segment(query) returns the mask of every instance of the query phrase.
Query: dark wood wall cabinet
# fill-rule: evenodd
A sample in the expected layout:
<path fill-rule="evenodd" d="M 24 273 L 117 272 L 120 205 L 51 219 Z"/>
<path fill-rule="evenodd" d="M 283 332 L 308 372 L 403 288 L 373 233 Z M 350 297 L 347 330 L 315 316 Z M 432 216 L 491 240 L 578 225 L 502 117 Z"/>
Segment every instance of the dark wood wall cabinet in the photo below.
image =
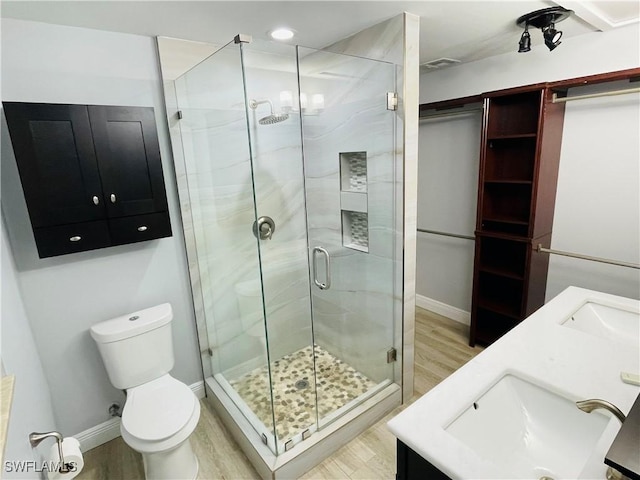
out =
<path fill-rule="evenodd" d="M 545 84 L 484 94 L 484 111 L 479 180 L 470 340 L 470 344 L 490 344 L 544 304 L 548 264 L 548 255 L 534 251 L 537 245 L 550 246 L 564 114 L 564 103 L 552 103 L 552 90 Z"/>
<path fill-rule="evenodd" d="M 153 107 L 136 107 L 3 102 L 5 113 L 38 252 L 41 258 L 172 236 Z"/>

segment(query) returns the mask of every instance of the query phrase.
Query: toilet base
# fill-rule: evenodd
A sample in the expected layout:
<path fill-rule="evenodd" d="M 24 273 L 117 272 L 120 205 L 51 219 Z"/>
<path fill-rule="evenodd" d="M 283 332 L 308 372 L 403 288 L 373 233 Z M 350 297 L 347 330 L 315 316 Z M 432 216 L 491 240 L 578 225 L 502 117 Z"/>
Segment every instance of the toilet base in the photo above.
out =
<path fill-rule="evenodd" d="M 199 467 L 197 459 L 191 446 L 189 438 L 177 447 L 168 451 L 153 453 L 142 453 L 145 473 L 146 480 L 195 480 L 197 476 Z"/>

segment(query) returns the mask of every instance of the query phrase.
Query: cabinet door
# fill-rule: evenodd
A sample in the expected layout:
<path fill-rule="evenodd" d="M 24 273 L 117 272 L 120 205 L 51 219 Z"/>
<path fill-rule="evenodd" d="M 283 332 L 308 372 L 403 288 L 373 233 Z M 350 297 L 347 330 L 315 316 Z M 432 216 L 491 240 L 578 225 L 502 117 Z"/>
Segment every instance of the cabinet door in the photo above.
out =
<path fill-rule="evenodd" d="M 147 107 L 89 106 L 89 113 L 95 146 L 109 217 L 118 217 L 166 211 L 167 206 L 157 133 L 153 108 Z"/>
<path fill-rule="evenodd" d="M 71 105 L 4 102 L 4 109 L 31 221 L 34 228 L 104 219 L 105 213 L 101 184 L 94 151 L 90 124 L 86 105 Z"/>

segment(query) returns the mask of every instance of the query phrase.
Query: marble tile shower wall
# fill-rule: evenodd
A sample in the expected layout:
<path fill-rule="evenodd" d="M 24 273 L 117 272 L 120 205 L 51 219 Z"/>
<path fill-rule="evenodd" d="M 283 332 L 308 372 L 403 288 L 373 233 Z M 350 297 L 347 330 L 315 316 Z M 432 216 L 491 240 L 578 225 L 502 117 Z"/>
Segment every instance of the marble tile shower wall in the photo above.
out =
<path fill-rule="evenodd" d="M 249 112 L 253 172 L 250 160 L 242 84 L 231 83 L 219 74 L 224 69 L 214 54 L 211 67 L 192 72 L 177 87 L 197 93 L 188 98 L 185 91 L 178 93 L 183 103 L 188 99 L 193 101 L 194 108 L 182 108 L 184 117 L 181 123 L 187 174 L 209 340 L 214 353 L 213 364 L 214 372 L 226 372 L 228 377 L 235 377 L 266 363 L 266 351 L 262 288 L 265 296 L 270 353 L 273 360 L 311 344 L 310 304 L 299 119 L 295 115 L 277 125 L 259 125 L 257 120 L 270 112 L 267 104 Z M 280 90 L 297 90 L 295 75 L 250 68 L 250 63 L 259 63 L 260 52 L 245 52 L 245 68 L 248 97 L 258 99 L 270 98 L 277 110 Z M 268 215 L 277 223 L 273 239 L 260 241 L 260 263 L 258 259 L 258 243 L 251 230 L 255 219 L 253 184 L 258 207 L 257 216 Z M 290 61 L 295 68 L 295 52 L 291 49 Z M 236 59 L 231 57 L 221 60 L 232 64 Z"/>
<path fill-rule="evenodd" d="M 235 286 L 248 278 L 259 277 L 259 265 L 256 239 L 250 233 L 254 212 L 248 149 L 241 147 L 246 144 L 246 133 L 236 135 L 244 129 L 246 124 L 244 111 L 230 112 L 205 112 L 183 108 L 183 118 L 181 125 L 187 168 L 187 180 L 189 184 L 189 192 L 209 345 L 214 351 L 214 371 L 225 370 L 238 364 L 250 361 L 260 350 L 259 342 L 243 332 Z M 225 116 L 227 120 L 217 127 L 211 125 L 211 116 L 218 118 Z M 262 305 L 255 299 L 257 309 Z"/>
<path fill-rule="evenodd" d="M 272 361 L 312 344 L 311 307 L 305 209 L 304 180 L 300 118 L 298 114 L 291 114 L 287 120 L 273 125 L 259 125 L 258 120 L 270 113 L 268 106 L 259 107 L 249 114 L 249 126 L 253 159 L 255 191 L 258 217 L 269 216 L 275 221 L 276 229 L 272 239 L 260 241 L 261 264 L 269 350 Z M 244 52 L 246 88 L 248 99 L 269 98 L 273 103 L 275 113 L 280 112 L 280 91 L 298 92 L 295 48 L 280 49 L 275 53 L 265 49 L 266 45 L 254 42 Z M 261 68 L 261 66 L 275 64 L 279 65 L 277 69 Z"/>
<path fill-rule="evenodd" d="M 340 57 L 340 66 L 333 63 L 337 58 L 321 51 L 303 58 L 301 68 L 304 73 L 305 61 L 317 65 L 326 60 L 325 70 L 338 73 L 323 81 L 317 76 L 302 77 L 301 90 L 324 89 L 327 108 L 317 117 L 304 117 L 304 141 L 308 216 L 311 241 L 328 249 L 332 256 L 332 276 L 335 280 L 330 290 L 319 295 L 314 288 L 314 329 L 317 343 L 375 381 L 381 381 L 389 377 L 387 366 L 379 360 L 393 344 L 394 233 L 394 141 L 395 115 L 371 101 L 385 101 L 387 89 L 393 89 L 393 67 L 356 58 Z M 369 254 L 342 247 L 339 153 L 367 151 L 367 171 Z M 365 263 L 361 255 L 368 255 Z"/>

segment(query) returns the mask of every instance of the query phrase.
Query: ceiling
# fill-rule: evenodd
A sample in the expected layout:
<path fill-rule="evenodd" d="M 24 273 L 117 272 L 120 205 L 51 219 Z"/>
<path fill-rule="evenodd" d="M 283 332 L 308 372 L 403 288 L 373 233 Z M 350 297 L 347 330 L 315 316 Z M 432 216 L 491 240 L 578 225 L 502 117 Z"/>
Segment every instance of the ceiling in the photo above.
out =
<path fill-rule="evenodd" d="M 438 1 L 434 0 L 412 1 L 137 1 L 3 1 L 1 15 L 5 17 L 151 36 L 165 36 L 218 44 L 228 43 L 237 33 L 247 33 L 256 38 L 267 38 L 268 31 L 282 25 L 293 28 L 297 33 L 291 43 L 320 48 L 405 11 L 419 15 L 421 19 L 420 52 L 421 64 L 444 56 L 466 62 L 516 50 L 521 31 L 515 24 L 516 18 L 525 13 L 557 4 L 549 1 Z M 640 4 L 637 0 L 623 1 L 567 1 L 562 5 L 577 12 L 558 26 L 566 38 L 600 30 L 606 30 L 637 22 L 640 15 Z M 531 35 L 533 45 L 542 44 L 542 35 Z"/>

